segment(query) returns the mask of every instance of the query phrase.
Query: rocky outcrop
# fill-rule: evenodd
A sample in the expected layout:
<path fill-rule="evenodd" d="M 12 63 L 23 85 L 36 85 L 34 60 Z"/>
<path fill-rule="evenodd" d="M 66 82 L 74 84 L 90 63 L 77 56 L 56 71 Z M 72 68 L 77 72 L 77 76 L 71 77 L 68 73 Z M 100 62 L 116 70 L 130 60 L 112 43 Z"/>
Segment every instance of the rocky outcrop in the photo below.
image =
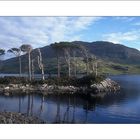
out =
<path fill-rule="evenodd" d="M 0 112 L 0 124 L 37 124 L 44 123 L 44 122 L 35 117 L 29 116 L 24 115 L 24 114 L 12 112 Z"/>
<path fill-rule="evenodd" d="M 94 92 L 109 92 L 113 91 L 114 92 L 121 89 L 120 88 L 120 87 L 117 82 L 114 81 L 108 78 L 104 80 L 97 84 L 90 85 L 92 86 L 90 87 L 94 90 L 96 91 Z"/>

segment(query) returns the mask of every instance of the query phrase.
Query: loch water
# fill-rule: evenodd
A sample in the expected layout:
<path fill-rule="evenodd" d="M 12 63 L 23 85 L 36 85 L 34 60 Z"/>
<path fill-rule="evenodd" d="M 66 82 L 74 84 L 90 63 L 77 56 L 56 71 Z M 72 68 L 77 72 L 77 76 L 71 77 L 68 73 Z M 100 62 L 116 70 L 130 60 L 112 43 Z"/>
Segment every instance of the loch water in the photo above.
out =
<path fill-rule="evenodd" d="M 39 118 L 47 123 L 88 123 L 90 124 L 95 123 L 105 124 L 103 123 L 119 124 L 130 123 L 128 124 L 135 123 L 140 123 L 140 75 L 119 75 L 115 76 L 111 76 L 111 80 L 112 79 L 119 83 L 121 87 L 121 90 L 115 93 L 110 94 L 106 94 L 106 95 L 99 98 L 96 98 L 92 99 L 74 96 L 68 96 L 70 95 L 64 96 L 57 95 L 55 96 L 50 96 L 44 97 L 35 93 L 30 95 L 25 95 L 15 96 L 17 95 L 12 96 L 0 95 L 0 111 L 6 111 L 19 112 L 24 113 L 29 116 L 35 116 Z"/>

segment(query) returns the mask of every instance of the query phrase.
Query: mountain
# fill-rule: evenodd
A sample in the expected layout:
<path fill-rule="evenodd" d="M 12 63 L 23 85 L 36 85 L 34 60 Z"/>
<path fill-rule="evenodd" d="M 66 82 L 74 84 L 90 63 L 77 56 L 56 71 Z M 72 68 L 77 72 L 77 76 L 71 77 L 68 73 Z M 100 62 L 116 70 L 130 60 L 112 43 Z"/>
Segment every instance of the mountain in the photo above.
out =
<path fill-rule="evenodd" d="M 89 52 L 97 56 L 97 58 L 103 60 L 106 64 L 110 64 L 108 63 L 112 61 L 113 65 L 116 63 L 116 64 L 125 65 L 140 65 L 140 51 L 136 49 L 127 47 L 127 46 L 120 44 L 116 44 L 109 42 L 103 41 L 89 42 L 77 41 L 73 41 L 75 42 L 70 42 L 78 45 L 82 45 L 88 48 Z M 46 69 L 47 70 L 54 70 L 53 68 L 54 60 L 51 58 L 54 58 L 56 55 L 51 46 L 50 45 L 48 46 L 42 47 L 41 49 L 44 65 L 45 63 Z M 1 72 L 6 73 L 17 73 L 18 69 L 18 59 L 16 58 L 12 58 L 2 62 L 2 66 L 0 69 Z M 27 55 L 24 55 L 20 58 L 22 59 L 23 71 L 27 71 L 28 67 L 27 62 L 28 64 Z M 116 68 L 116 66 L 110 66 L 113 68 Z M 125 69 L 127 68 L 122 68 Z M 117 67 L 118 69 L 118 66 Z"/>
<path fill-rule="evenodd" d="M 119 63 L 130 64 L 140 64 L 140 51 L 136 49 L 127 47 L 127 46 L 120 44 L 116 44 L 109 42 L 103 41 L 89 42 L 75 41 L 71 43 L 73 43 L 78 45 L 82 45 L 88 48 L 89 52 L 95 55 L 101 59 L 102 59 Z M 41 49 L 42 55 L 44 58 L 48 58 L 53 57 L 56 55 L 50 46 L 46 46 Z"/>
<path fill-rule="evenodd" d="M 130 64 L 140 64 L 140 51 L 136 49 L 132 48 L 130 48 L 126 46 L 119 44 L 115 44 L 110 42 L 100 41 L 92 42 L 90 43 L 86 42 L 76 41 L 73 43 L 85 46 L 89 49 L 89 51 L 99 57 L 99 58 L 115 62 L 119 63 Z"/>

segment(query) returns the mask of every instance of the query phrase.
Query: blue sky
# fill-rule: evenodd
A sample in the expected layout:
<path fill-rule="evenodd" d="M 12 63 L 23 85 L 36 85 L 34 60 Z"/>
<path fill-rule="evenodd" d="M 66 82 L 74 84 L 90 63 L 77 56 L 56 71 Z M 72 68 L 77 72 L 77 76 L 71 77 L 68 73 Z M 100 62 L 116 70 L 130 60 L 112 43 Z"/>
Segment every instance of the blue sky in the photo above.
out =
<path fill-rule="evenodd" d="M 49 44 L 54 42 L 65 41 L 73 41 L 77 40 L 93 42 L 91 41 L 109 41 L 126 45 L 129 47 L 135 48 L 140 50 L 140 17 L 119 17 L 113 16 L 115 17 L 0 17 L 0 48 L 3 48 L 7 50 L 10 48 L 14 47 L 18 47 L 25 43 L 30 44 L 34 47 L 32 48 L 42 47 Z M 12 55 L 8 54 L 6 55 L 12 57 L 10 56 Z"/>

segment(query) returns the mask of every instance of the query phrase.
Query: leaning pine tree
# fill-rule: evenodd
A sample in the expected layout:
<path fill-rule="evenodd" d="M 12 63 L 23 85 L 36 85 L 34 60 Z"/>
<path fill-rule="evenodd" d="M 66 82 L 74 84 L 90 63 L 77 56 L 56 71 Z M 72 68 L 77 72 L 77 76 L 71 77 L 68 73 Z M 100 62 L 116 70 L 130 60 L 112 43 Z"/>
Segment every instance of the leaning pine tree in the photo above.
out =
<path fill-rule="evenodd" d="M 33 49 L 31 45 L 27 44 L 24 44 L 20 47 L 21 51 L 22 51 L 28 54 L 28 66 L 29 80 L 31 81 L 32 76 L 31 75 L 31 55 L 32 49 Z"/>
<path fill-rule="evenodd" d="M 87 47 L 81 45 L 80 47 L 82 55 L 83 55 L 85 63 L 86 63 L 86 73 L 88 76 L 89 72 L 89 53 Z"/>
<path fill-rule="evenodd" d="M 38 51 L 38 63 L 40 70 L 41 68 L 42 80 L 45 80 L 44 67 L 42 59 L 42 54 L 39 48 L 37 49 Z"/>
<path fill-rule="evenodd" d="M 7 51 L 11 53 L 13 53 L 17 58 L 18 56 L 19 66 L 19 75 L 21 78 L 21 49 L 19 48 L 12 48 Z"/>
<path fill-rule="evenodd" d="M 55 51 L 57 60 L 57 77 L 60 78 L 60 74 L 61 66 L 60 61 L 62 50 L 61 45 L 59 43 L 55 43 L 51 45 L 53 50 Z"/>
<path fill-rule="evenodd" d="M 5 54 L 5 50 L 1 48 L 0 49 L 0 56 L 3 56 Z M 1 61 L 1 57 L 0 59 Z"/>

